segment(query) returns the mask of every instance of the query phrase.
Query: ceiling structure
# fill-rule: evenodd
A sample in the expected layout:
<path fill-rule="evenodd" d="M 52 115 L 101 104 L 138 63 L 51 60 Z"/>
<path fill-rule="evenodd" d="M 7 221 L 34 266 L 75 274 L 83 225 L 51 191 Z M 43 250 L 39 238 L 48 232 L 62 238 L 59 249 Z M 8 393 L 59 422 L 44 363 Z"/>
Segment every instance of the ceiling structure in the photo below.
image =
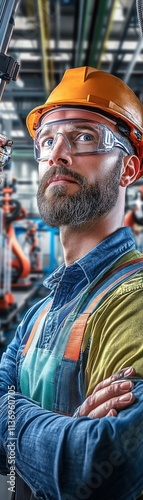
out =
<path fill-rule="evenodd" d="M 124 80 L 136 93 L 143 103 L 143 43 L 138 22 L 136 6 L 136 0 L 20 0 L 15 17 L 15 25 L 7 53 L 20 63 L 20 71 L 18 79 L 7 84 L 0 105 L 1 116 L 0 118 L 1 130 L 14 140 L 14 158 L 19 162 L 24 155 L 28 163 L 33 155 L 33 145 L 26 128 L 25 122 L 28 112 L 34 107 L 45 101 L 48 95 L 55 85 L 58 84 L 64 72 L 68 68 L 83 65 L 95 66 L 105 71 L 110 72 Z M 10 7 L 12 0 L 6 0 L 6 5 Z"/>

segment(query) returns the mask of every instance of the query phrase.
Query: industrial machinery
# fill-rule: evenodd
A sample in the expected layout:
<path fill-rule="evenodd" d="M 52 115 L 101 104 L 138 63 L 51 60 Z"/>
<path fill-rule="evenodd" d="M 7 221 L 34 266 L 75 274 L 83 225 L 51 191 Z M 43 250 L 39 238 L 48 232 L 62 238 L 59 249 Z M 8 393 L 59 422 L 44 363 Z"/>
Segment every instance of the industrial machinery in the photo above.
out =
<path fill-rule="evenodd" d="M 12 283 L 16 285 L 19 280 L 18 286 L 22 285 L 22 287 L 28 285 L 23 280 L 29 276 L 31 269 L 30 261 L 19 244 L 18 240 L 17 240 L 13 224 L 14 221 L 23 219 L 27 216 L 27 212 L 23 206 L 21 206 L 20 202 L 12 196 L 16 189 L 16 181 L 17 180 L 13 179 L 10 185 L 7 181 L 6 177 L 4 181 L 0 190 L 0 206 L 2 210 L 3 218 L 3 231 L 5 234 L 5 236 L 10 243 L 12 256 L 10 264 L 11 266 L 11 279 Z"/>
<path fill-rule="evenodd" d="M 0 207 L 0 249 L 1 253 L 0 264 L 0 310 L 3 315 L 7 310 L 8 307 L 11 311 L 11 309 L 14 305 L 14 296 L 11 291 L 11 246 L 9 238 L 6 235 L 3 228 L 3 211 Z"/>
<path fill-rule="evenodd" d="M 26 250 L 26 252 L 29 256 L 31 269 L 31 273 L 41 273 L 42 271 L 41 249 L 39 245 L 37 233 L 37 225 L 32 221 L 28 220 L 27 223 L 27 228 L 24 241 L 23 248 L 25 252 L 27 246 L 28 248 L 28 253 Z"/>
<path fill-rule="evenodd" d="M 126 213 L 124 220 L 124 225 L 130 227 L 132 231 L 135 238 L 136 247 L 139 251 L 143 252 L 143 187 L 141 184 L 137 189 L 135 195 L 133 206 L 133 208 Z"/>
<path fill-rule="evenodd" d="M 8 50 L 14 26 L 14 22 L 16 11 L 20 0 L 3 0 L 0 11 L 0 25 L 1 29 L 0 34 L 0 91 L 0 101 L 1 101 L 6 84 L 10 83 L 12 80 L 15 81 L 17 80 L 19 74 L 20 66 L 19 62 L 15 61 L 12 57 L 7 55 Z M 2 172 L 5 165 L 10 161 L 12 149 L 12 140 L 8 138 L 4 135 L 0 133 L 0 172 Z"/>
<path fill-rule="evenodd" d="M 0 17 L 1 34 L 0 45 L 0 77 L 1 81 L 0 86 L 0 99 L 1 101 L 6 84 L 12 80 L 16 80 L 18 76 L 20 67 L 18 62 L 17 62 L 11 57 L 7 56 L 7 52 L 12 34 L 14 26 L 14 19 L 19 0 L 4 0 L 1 6 Z M 0 247 L 1 251 L 0 278 L 0 309 L 4 312 L 7 307 L 14 307 L 14 297 L 11 291 L 11 266 L 10 262 L 11 258 L 11 246 L 9 237 L 5 234 L 3 212 L 2 208 L 0 208 Z M 12 140 L 8 138 L 4 135 L 0 133 L 0 175 L 1 173 L 0 183 L 2 182 L 3 170 L 10 160 L 12 151 Z"/>

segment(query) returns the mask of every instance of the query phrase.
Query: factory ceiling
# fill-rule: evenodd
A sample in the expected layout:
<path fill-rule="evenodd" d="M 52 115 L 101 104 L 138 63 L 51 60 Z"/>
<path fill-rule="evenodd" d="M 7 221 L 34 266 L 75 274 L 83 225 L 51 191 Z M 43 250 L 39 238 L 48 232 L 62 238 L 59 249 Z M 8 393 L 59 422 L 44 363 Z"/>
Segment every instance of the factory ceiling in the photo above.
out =
<path fill-rule="evenodd" d="M 83 65 L 93 66 L 116 75 L 129 84 L 143 103 L 143 40 L 140 32 L 136 7 L 136 0 L 19 0 L 0 0 L 1 5 L 0 24 L 1 32 L 5 36 L 7 27 L 2 14 L 7 9 L 12 15 L 12 5 L 17 7 L 15 18 L 15 25 L 9 45 L 7 54 L 20 63 L 20 70 L 18 80 L 6 84 L 0 105 L 1 114 L 0 118 L 1 130 L 14 140 L 14 156 L 20 159 L 23 154 L 27 159 L 33 156 L 32 141 L 27 132 L 25 124 L 26 116 L 31 109 L 45 101 L 49 93 L 60 80 L 64 72 L 68 68 Z M 2 49 L 2 41 L 0 40 Z"/>

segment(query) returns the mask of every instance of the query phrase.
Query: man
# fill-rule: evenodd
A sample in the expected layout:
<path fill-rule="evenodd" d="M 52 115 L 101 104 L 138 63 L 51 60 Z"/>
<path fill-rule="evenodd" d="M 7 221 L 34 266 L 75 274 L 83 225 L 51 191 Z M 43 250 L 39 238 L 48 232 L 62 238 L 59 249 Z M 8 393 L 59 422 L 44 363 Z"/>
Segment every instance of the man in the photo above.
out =
<path fill-rule="evenodd" d="M 28 129 L 34 139 L 35 155 L 39 165 L 38 205 L 41 216 L 48 225 L 59 227 L 65 263 L 44 282 L 51 294 L 29 311 L 19 327 L 15 337 L 2 359 L 1 368 L 2 394 L 1 401 L 2 416 L 1 447 L 2 459 L 9 454 L 7 407 L 7 387 L 15 387 L 16 420 L 15 455 L 16 470 L 28 486 L 22 486 L 25 499 L 37 498 L 72 500 L 85 498 L 136 499 L 143 489 L 143 411 L 143 371 L 142 312 L 143 266 L 142 255 L 137 252 L 130 229 L 123 227 L 125 196 L 126 188 L 142 175 L 143 141 L 143 107 L 131 89 L 117 78 L 90 67 L 67 70 L 59 86 L 55 88 L 45 104 L 32 111 L 27 118 Z M 111 383 L 114 371 L 124 370 L 122 374 L 126 377 L 125 368 L 132 364 L 135 368 L 137 376 L 134 392 L 130 399 L 133 383 L 120 387 Z M 126 392 L 119 405 L 112 396 L 121 394 L 121 390 Z M 136 399 L 132 407 L 117 414 L 117 410 L 133 403 L 134 394 Z M 17 488 L 16 500 L 22 498 Z M 107 418 L 96 419 L 106 414 Z M 130 375 L 134 375 L 135 371 L 131 369 Z M 113 386 L 117 389 L 113 394 Z"/>

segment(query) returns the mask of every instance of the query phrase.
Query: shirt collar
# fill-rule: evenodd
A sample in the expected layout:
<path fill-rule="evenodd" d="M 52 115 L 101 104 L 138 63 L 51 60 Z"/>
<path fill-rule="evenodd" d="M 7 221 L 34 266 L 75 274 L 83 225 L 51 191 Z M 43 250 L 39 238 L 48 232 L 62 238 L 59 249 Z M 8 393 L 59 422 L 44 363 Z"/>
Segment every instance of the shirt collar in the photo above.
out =
<path fill-rule="evenodd" d="M 103 270 L 104 272 L 114 264 L 118 259 L 131 250 L 135 249 L 135 243 L 134 238 L 131 231 L 129 227 L 123 227 L 113 233 L 105 239 L 98 245 L 80 259 L 76 261 L 67 267 L 63 264 L 59 267 L 48 277 L 44 280 L 43 285 L 50 290 L 54 291 L 58 284 L 60 280 L 66 279 L 68 280 L 72 275 L 72 283 L 75 279 L 75 283 L 79 279 L 86 278 L 87 284 L 90 284 Z"/>

